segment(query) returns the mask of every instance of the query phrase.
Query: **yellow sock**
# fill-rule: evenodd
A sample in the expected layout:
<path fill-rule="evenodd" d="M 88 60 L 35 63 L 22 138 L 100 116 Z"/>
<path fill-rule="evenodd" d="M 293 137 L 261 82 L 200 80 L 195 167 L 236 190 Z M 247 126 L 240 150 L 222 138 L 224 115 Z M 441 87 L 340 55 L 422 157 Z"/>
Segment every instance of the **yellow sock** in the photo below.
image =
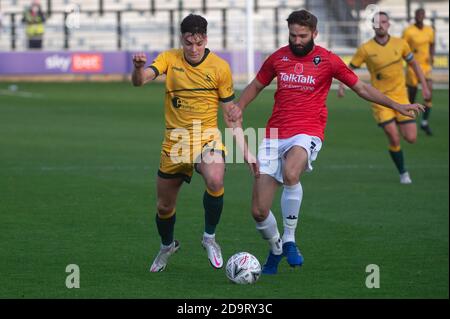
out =
<path fill-rule="evenodd" d="M 390 145 L 389 148 L 390 151 L 395 152 L 399 152 L 401 150 L 401 146 L 400 145 L 396 146 L 394 146 Z"/>

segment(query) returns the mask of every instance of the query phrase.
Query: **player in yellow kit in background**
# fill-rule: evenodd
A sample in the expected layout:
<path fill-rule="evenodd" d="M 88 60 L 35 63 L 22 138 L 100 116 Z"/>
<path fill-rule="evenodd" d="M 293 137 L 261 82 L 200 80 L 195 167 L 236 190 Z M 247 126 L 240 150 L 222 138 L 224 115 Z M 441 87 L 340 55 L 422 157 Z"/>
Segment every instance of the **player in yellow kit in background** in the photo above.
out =
<path fill-rule="evenodd" d="M 140 53 L 133 56 L 134 69 L 131 80 L 135 86 L 140 86 L 155 79 L 159 74 L 166 74 L 165 111 L 165 135 L 163 143 L 157 180 L 157 207 L 156 224 L 161 240 L 160 250 L 150 268 L 150 272 L 159 272 L 165 269 L 170 256 L 178 250 L 179 242 L 174 239 L 175 212 L 177 196 L 183 182 L 190 182 L 194 169 L 203 177 L 206 188 L 203 198 L 203 203 L 205 214 L 205 229 L 201 245 L 206 249 L 209 261 L 214 268 L 221 268 L 223 264 L 221 249 L 215 239 L 215 231 L 221 215 L 223 206 L 225 163 L 224 158 L 225 149 L 222 143 L 220 132 L 217 127 L 217 116 L 219 103 L 224 111 L 224 122 L 228 128 L 242 128 L 241 110 L 233 104 L 234 92 L 231 71 L 227 62 L 207 49 L 207 21 L 202 16 L 190 14 L 181 22 L 181 39 L 182 49 L 173 49 L 160 53 L 148 68 L 144 68 L 146 61 L 146 54 Z M 256 157 L 244 150 L 244 159 L 249 163 L 253 173 L 257 174 Z M 240 141 L 244 144 L 240 149 L 248 149 L 242 135 Z M 234 136 L 238 140 L 237 130 L 233 130 Z"/>
<path fill-rule="evenodd" d="M 407 27 L 403 32 L 402 38 L 406 40 L 414 54 L 414 58 L 419 64 L 425 75 L 428 87 L 431 93 L 432 89 L 432 80 L 431 76 L 434 57 L 435 46 L 434 44 L 435 34 L 434 29 L 430 26 L 424 25 L 425 11 L 422 7 L 415 11 L 415 23 Z M 412 104 L 415 102 L 419 81 L 412 68 L 408 65 L 406 82 L 408 89 L 409 98 Z M 424 104 L 426 108 L 419 126 L 429 136 L 433 135 L 429 124 L 429 119 L 432 103 L 431 94 L 429 99 L 424 99 Z"/>
<path fill-rule="evenodd" d="M 419 78 L 423 88 L 422 93 L 424 98 L 428 99 L 430 95 L 426 82 L 425 77 L 405 40 L 395 37 L 389 35 L 388 30 L 390 25 L 388 15 L 384 12 L 379 12 L 374 17 L 374 25 L 375 37 L 360 46 L 350 62 L 350 68 L 357 68 L 365 63 L 371 76 L 371 84 L 381 92 L 396 102 L 403 104 L 410 104 L 405 84 L 405 78 L 403 64 L 404 59 Z M 374 103 L 372 107 L 374 117 L 379 126 L 382 127 L 389 141 L 389 153 L 400 175 L 400 183 L 404 184 L 408 184 L 412 183 L 411 177 L 406 169 L 404 164 L 403 153 L 401 149 L 399 130 L 403 138 L 409 143 L 415 143 L 417 136 L 417 129 L 415 120 L 403 115 L 396 111 Z M 338 96 L 344 96 L 344 85 L 340 84 L 338 92 Z"/>

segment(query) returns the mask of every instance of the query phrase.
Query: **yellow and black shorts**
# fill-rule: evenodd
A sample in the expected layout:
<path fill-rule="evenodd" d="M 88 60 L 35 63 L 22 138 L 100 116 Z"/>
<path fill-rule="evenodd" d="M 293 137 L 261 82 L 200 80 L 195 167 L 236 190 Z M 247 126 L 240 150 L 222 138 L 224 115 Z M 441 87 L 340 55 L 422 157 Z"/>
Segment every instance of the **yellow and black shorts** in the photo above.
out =
<path fill-rule="evenodd" d="M 412 68 L 413 67 L 408 66 L 407 71 L 406 78 L 406 82 L 407 86 L 417 87 L 419 83 L 419 81 L 415 73 Z M 421 68 L 427 80 L 431 80 L 432 76 L 432 67 L 431 65 L 427 63 L 428 64 L 420 64 L 420 68 Z"/>
<path fill-rule="evenodd" d="M 378 125 L 382 127 L 394 121 L 400 124 L 415 122 L 415 119 L 404 115 L 390 108 L 388 108 L 378 104 L 372 104 L 372 110 L 374 118 Z M 394 96 L 387 96 L 398 103 L 405 104 L 410 104 L 409 100 L 406 94 L 401 94 Z"/>
<path fill-rule="evenodd" d="M 208 141 L 202 141 L 202 144 L 196 152 L 192 146 L 186 146 L 183 152 L 179 152 L 180 149 L 178 145 L 178 150 L 174 148 L 175 144 L 170 141 L 164 141 L 161 152 L 160 163 L 158 174 L 159 177 L 168 179 L 175 178 L 182 178 L 185 182 L 190 183 L 194 169 L 198 172 L 197 168 L 197 164 L 200 163 L 204 155 L 208 153 L 220 152 L 225 162 L 226 148 L 220 140 L 210 140 Z"/>

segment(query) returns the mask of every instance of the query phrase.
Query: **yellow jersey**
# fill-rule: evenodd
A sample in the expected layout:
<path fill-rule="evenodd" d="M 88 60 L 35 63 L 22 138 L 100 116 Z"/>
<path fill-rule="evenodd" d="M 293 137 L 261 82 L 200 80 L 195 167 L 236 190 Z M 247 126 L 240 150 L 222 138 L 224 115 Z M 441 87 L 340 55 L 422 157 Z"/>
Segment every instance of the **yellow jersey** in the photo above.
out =
<path fill-rule="evenodd" d="M 407 27 L 403 32 L 402 38 L 406 40 L 413 52 L 415 60 L 421 65 L 431 65 L 430 47 L 434 42 L 435 33 L 431 26 L 424 26 L 421 30 L 414 24 Z"/>
<path fill-rule="evenodd" d="M 382 45 L 372 39 L 361 45 L 357 50 L 350 63 L 350 67 L 357 68 L 365 63 L 371 76 L 371 84 L 381 92 L 391 97 L 401 97 L 406 96 L 405 76 L 404 71 L 403 59 L 409 62 L 414 58 L 411 49 L 405 40 L 400 38 L 390 36 L 388 42 Z"/>
<path fill-rule="evenodd" d="M 231 70 L 227 62 L 215 54 L 206 49 L 203 59 L 198 63 L 194 65 L 188 62 L 185 58 L 182 49 L 174 49 L 160 53 L 150 66 L 155 72 L 157 76 L 161 74 L 166 74 L 165 115 L 165 119 L 166 131 L 181 128 L 187 129 L 192 134 L 193 127 L 201 124 L 201 131 L 211 128 L 217 128 L 217 116 L 219 101 L 224 102 L 228 102 L 234 100 L 234 93 Z"/>

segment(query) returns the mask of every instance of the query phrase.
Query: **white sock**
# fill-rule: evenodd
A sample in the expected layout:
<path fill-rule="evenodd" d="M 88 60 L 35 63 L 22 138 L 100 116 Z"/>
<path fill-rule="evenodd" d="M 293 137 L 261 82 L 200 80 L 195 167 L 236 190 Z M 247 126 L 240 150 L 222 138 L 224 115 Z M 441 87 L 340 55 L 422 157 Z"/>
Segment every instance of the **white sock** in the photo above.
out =
<path fill-rule="evenodd" d="M 428 125 L 428 120 L 423 120 L 422 119 L 421 124 L 424 126 Z"/>
<path fill-rule="evenodd" d="M 257 230 L 261 233 L 262 237 L 269 242 L 270 247 L 273 254 L 278 255 L 282 254 L 282 244 L 275 217 L 271 211 L 269 211 L 269 215 L 264 221 L 260 222 L 256 222 L 256 226 Z"/>
<path fill-rule="evenodd" d="M 174 244 L 174 242 L 170 243 L 172 244 L 166 245 L 165 245 L 161 243 L 160 248 L 161 249 L 163 250 L 171 248 Z"/>
<path fill-rule="evenodd" d="M 282 238 L 283 244 L 290 241 L 295 242 L 295 233 L 297 226 L 298 219 L 303 195 L 303 191 L 302 187 L 300 183 L 290 186 L 284 185 L 284 189 L 281 198 L 281 206 L 283 218 L 284 233 Z"/>
<path fill-rule="evenodd" d="M 209 234 L 205 232 L 204 231 L 203 238 L 210 238 L 215 239 L 215 234 Z"/>

